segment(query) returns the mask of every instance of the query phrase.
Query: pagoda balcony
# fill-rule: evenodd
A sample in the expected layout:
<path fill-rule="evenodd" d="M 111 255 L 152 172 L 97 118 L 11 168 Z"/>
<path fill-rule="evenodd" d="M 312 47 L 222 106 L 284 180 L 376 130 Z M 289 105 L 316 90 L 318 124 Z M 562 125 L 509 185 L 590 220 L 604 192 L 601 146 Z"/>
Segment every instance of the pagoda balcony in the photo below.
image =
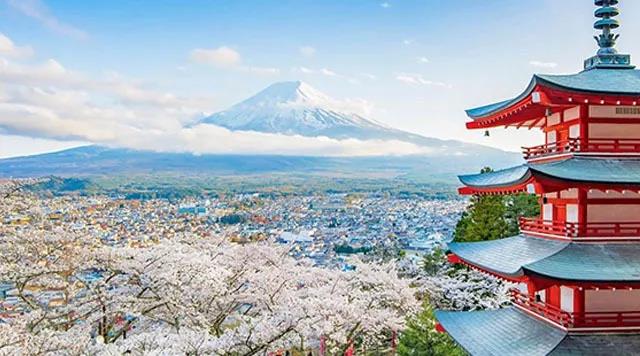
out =
<path fill-rule="evenodd" d="M 534 234 L 551 235 L 571 239 L 579 238 L 600 240 L 613 239 L 640 239 L 640 222 L 606 222 L 580 223 L 544 220 L 539 218 L 520 218 L 520 228 L 521 232 Z"/>
<path fill-rule="evenodd" d="M 585 312 L 568 312 L 557 307 L 543 302 L 523 293 L 515 288 L 510 291 L 513 304 L 520 308 L 546 319 L 564 328 L 576 331 L 607 331 L 607 329 L 612 329 L 611 331 L 622 328 L 626 330 L 632 330 L 640 329 L 640 311 L 629 311 Z"/>
<path fill-rule="evenodd" d="M 559 154 L 578 153 L 598 153 L 621 154 L 636 154 L 640 152 L 640 139 L 570 139 L 559 141 L 542 145 L 522 148 L 523 155 L 526 160 L 542 158 Z"/>

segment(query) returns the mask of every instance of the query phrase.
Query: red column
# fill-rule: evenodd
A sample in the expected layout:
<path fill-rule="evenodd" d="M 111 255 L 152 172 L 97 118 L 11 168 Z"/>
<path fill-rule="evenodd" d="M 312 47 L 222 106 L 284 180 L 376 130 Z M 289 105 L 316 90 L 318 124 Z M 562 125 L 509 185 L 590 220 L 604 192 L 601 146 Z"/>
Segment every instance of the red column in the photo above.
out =
<path fill-rule="evenodd" d="M 581 325 L 584 321 L 585 303 L 585 289 L 576 287 L 574 290 L 573 299 L 574 321 L 575 325 L 577 326 Z"/>
<path fill-rule="evenodd" d="M 555 307 L 560 308 L 560 287 L 556 285 L 549 287 L 546 291 L 546 303 Z"/>
<path fill-rule="evenodd" d="M 580 134 L 581 150 L 585 149 L 586 151 L 586 146 L 588 146 L 589 139 L 588 114 L 589 116 L 588 109 L 588 105 L 580 105 L 580 117 L 579 121 L 580 125 Z"/>
<path fill-rule="evenodd" d="M 587 205 L 588 197 L 588 193 L 587 189 L 583 188 L 578 188 L 578 236 L 584 236 L 586 232 L 587 217 L 588 203 Z"/>

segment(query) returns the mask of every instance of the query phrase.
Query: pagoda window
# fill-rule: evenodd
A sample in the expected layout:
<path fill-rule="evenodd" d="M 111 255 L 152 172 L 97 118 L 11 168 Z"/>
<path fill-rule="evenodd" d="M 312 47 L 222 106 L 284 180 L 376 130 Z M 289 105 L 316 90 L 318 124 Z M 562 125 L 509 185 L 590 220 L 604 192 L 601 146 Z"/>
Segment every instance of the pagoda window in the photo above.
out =
<path fill-rule="evenodd" d="M 579 139 L 580 137 L 580 124 L 574 124 L 569 127 L 569 139 Z"/>
<path fill-rule="evenodd" d="M 577 204 L 567 204 L 566 207 L 566 220 L 564 221 L 571 223 L 578 223 L 579 221 L 579 205 Z"/>
<path fill-rule="evenodd" d="M 557 125 L 561 123 L 561 115 L 560 113 L 556 113 L 547 117 L 547 127 L 549 127 Z"/>
<path fill-rule="evenodd" d="M 557 135 L 556 131 L 550 131 L 546 133 L 546 136 L 547 144 L 551 144 L 556 142 L 557 140 Z"/>
<path fill-rule="evenodd" d="M 560 308 L 565 311 L 572 313 L 574 312 L 574 289 L 569 287 L 563 286 L 561 286 L 560 289 Z"/>
<path fill-rule="evenodd" d="M 566 122 L 580 118 L 580 108 L 579 106 L 575 106 L 564 111 L 564 121 Z"/>
<path fill-rule="evenodd" d="M 553 204 L 543 204 L 542 213 L 542 219 L 545 221 L 553 221 L 554 217 L 553 212 Z"/>

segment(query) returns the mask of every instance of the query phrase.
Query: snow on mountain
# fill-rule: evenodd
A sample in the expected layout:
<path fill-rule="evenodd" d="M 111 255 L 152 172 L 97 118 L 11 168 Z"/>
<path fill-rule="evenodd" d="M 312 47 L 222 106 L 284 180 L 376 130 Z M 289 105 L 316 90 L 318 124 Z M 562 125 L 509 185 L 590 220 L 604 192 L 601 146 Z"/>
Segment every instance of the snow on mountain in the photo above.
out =
<path fill-rule="evenodd" d="M 215 124 L 233 130 L 253 131 L 308 136 L 325 136 L 334 138 L 385 139 L 392 139 L 400 133 L 408 134 L 372 120 L 368 119 L 349 109 L 345 103 L 332 98 L 303 82 L 281 82 L 273 84 L 252 97 L 233 106 L 227 110 L 214 114 L 200 122 Z"/>
<path fill-rule="evenodd" d="M 275 83 L 253 96 L 223 111 L 201 120 L 200 123 L 210 123 L 233 130 L 262 132 L 316 137 L 323 136 L 339 139 L 384 140 L 395 140 L 407 142 L 428 148 L 432 155 L 444 156 L 491 157 L 507 161 L 517 161 L 518 155 L 480 145 L 453 140 L 441 140 L 399 130 L 366 118 L 350 109 L 344 102 L 330 97 L 301 81 Z"/>

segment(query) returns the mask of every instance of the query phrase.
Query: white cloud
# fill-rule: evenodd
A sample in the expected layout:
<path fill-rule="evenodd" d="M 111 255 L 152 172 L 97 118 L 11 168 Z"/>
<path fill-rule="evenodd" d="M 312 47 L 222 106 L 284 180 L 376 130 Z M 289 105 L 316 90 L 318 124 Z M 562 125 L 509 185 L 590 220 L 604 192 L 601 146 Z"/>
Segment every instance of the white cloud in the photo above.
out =
<path fill-rule="evenodd" d="M 407 46 L 409 45 L 413 45 L 411 44 L 415 43 L 415 40 L 411 39 L 405 39 L 401 42 L 405 45 Z"/>
<path fill-rule="evenodd" d="M 424 57 L 420 57 L 417 59 L 418 63 L 426 64 L 431 62 L 430 61 L 427 57 L 422 56 Z"/>
<path fill-rule="evenodd" d="M 60 34 L 82 40 L 88 38 L 88 34 L 84 31 L 61 21 L 53 15 L 46 5 L 39 0 L 7 0 L 7 2 L 10 6 L 24 15 L 34 19 L 50 30 Z"/>
<path fill-rule="evenodd" d="M 10 57 L 29 57 L 34 53 L 32 48 L 28 46 L 20 47 L 21 46 L 16 46 L 12 40 L 4 34 L 0 33 L 0 55 Z"/>
<path fill-rule="evenodd" d="M 559 65 L 558 64 L 554 62 L 546 62 L 535 60 L 533 60 L 529 62 L 529 64 L 535 67 L 542 68 L 550 69 L 555 68 Z"/>
<path fill-rule="evenodd" d="M 323 137 L 308 137 L 252 132 L 231 131 L 211 124 L 185 125 L 189 118 L 202 117 L 198 113 L 204 111 L 210 101 L 197 98 L 181 98 L 173 94 L 150 89 L 141 84 L 111 72 L 106 78 L 94 79 L 65 67 L 54 59 L 38 64 L 13 63 L 5 59 L 0 62 L 0 81 L 4 84 L 0 89 L 0 129 L 9 134 L 48 139 L 81 141 L 111 146 L 167 152 L 258 154 L 349 156 L 431 154 L 431 149 L 400 141 L 362 140 L 352 139 L 340 140 Z M 365 112 L 371 109 L 371 103 L 356 99 L 342 102 L 344 109 Z"/>
<path fill-rule="evenodd" d="M 269 67 L 263 67 L 243 65 L 242 62 L 242 57 L 239 52 L 226 46 L 222 46 L 214 49 L 208 49 L 198 48 L 191 51 L 189 56 L 191 61 L 202 64 L 211 65 L 220 68 L 224 68 L 261 75 L 275 75 L 280 73 L 279 68 Z"/>
<path fill-rule="evenodd" d="M 198 48 L 191 51 L 190 56 L 191 60 L 198 63 L 219 66 L 233 66 L 238 65 L 241 61 L 241 57 L 239 53 L 233 49 L 225 46 L 222 46 L 214 49 L 208 49 Z"/>
<path fill-rule="evenodd" d="M 383 8 L 390 8 L 391 6 L 392 5 L 388 2 L 383 2 L 379 4 L 381 5 L 380 6 Z"/>
<path fill-rule="evenodd" d="M 410 73 L 398 73 L 396 76 L 396 80 L 407 84 L 414 85 L 434 86 L 446 88 L 451 88 L 452 86 L 446 83 L 442 82 L 425 79 L 422 75 L 418 74 Z"/>
<path fill-rule="evenodd" d="M 327 68 L 322 68 L 321 70 L 320 68 L 320 73 L 326 76 L 333 77 L 339 76 L 337 74 L 337 73 Z"/>
<path fill-rule="evenodd" d="M 312 74 L 316 72 L 312 69 L 303 66 L 299 66 L 301 67 L 293 68 L 294 73 L 295 72 L 299 72 L 305 74 Z"/>
<path fill-rule="evenodd" d="M 369 73 L 361 73 L 361 76 L 367 79 L 372 80 L 377 80 L 377 76 Z"/>
<path fill-rule="evenodd" d="M 300 53 L 304 56 L 307 57 L 311 57 L 315 55 L 316 54 L 316 50 L 314 47 L 310 46 L 303 46 L 299 48 Z"/>

